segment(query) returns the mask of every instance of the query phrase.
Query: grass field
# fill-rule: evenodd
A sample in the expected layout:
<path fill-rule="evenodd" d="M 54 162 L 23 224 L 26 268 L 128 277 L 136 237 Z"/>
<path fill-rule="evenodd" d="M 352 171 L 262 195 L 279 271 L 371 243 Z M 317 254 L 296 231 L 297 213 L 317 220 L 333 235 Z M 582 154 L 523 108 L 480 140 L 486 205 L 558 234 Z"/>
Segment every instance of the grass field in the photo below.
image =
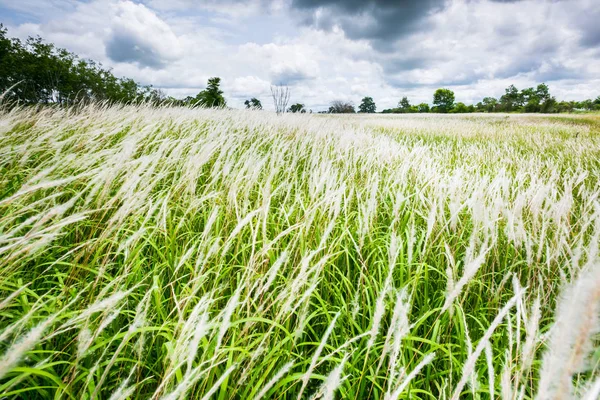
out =
<path fill-rule="evenodd" d="M 91 106 L 82 110 L 17 110 L 0 112 L 0 397 L 42 399 L 334 399 L 597 399 L 600 386 L 600 116 L 454 115 L 357 116 L 281 115 L 253 111 Z"/>

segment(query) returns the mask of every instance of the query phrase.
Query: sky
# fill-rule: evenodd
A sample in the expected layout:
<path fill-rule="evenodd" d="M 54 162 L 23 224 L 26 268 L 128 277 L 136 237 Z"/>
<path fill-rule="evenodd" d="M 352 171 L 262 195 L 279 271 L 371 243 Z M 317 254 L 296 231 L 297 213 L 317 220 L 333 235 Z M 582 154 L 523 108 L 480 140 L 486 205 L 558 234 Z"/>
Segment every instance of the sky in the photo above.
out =
<path fill-rule="evenodd" d="M 521 89 L 545 82 L 558 100 L 581 100 L 600 96 L 600 0 L 244 0 L 0 0 L 0 20 L 8 29 L 9 36 L 23 38 L 37 35 L 82 57 L 93 59 L 112 69 L 115 75 L 129 77 L 143 84 L 150 84 L 175 97 L 193 96 L 205 87 L 208 77 L 219 76 L 229 106 L 242 108 L 244 100 L 257 96 L 266 109 L 273 109 L 269 85 L 282 84 L 290 86 L 292 103 L 298 102 L 315 111 L 326 110 L 332 100 L 352 101 L 357 106 L 365 95 L 374 98 L 378 111 L 394 107 L 404 95 L 414 104 L 431 103 L 434 90 L 443 87 L 455 91 L 457 101 L 473 104 L 487 96 L 500 97 L 511 83 Z"/>

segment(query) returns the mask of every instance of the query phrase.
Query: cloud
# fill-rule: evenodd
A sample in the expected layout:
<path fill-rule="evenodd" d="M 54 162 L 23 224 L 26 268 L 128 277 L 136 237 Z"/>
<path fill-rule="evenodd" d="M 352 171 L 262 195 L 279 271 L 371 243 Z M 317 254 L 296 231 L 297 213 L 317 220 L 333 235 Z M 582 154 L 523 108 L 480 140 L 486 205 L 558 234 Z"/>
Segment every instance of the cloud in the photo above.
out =
<path fill-rule="evenodd" d="M 0 5 L 9 11 L 6 20 L 10 34 L 23 38 L 38 34 L 48 41 L 100 62 L 117 76 L 130 77 L 143 84 L 151 84 L 176 97 L 194 95 L 204 88 L 209 77 L 220 76 L 229 106 L 243 107 L 243 100 L 252 97 L 261 99 L 266 109 L 272 108 L 269 91 L 270 83 L 290 84 L 293 102 L 300 102 L 316 111 L 326 109 L 332 99 L 344 99 L 359 104 L 362 97 L 373 96 L 379 110 L 395 106 L 400 98 L 407 95 L 412 103 L 431 102 L 434 89 L 447 86 L 455 91 L 457 100 L 467 103 L 480 101 L 485 96 L 499 97 L 510 83 L 522 88 L 548 81 L 553 96 L 567 100 L 597 97 L 600 79 L 600 23 L 600 3 L 596 0 L 534 0 L 512 1 L 473 0 L 431 0 L 421 1 L 347 0 L 252 0 L 248 3 L 241 0 L 140 0 L 135 2 L 119 0 L 24 0 L 20 1 L 0 0 Z M 10 18 L 10 10 L 18 14 L 18 18 Z"/>
<path fill-rule="evenodd" d="M 112 22 L 108 39 L 106 43 L 106 55 L 115 62 L 127 62 L 136 63 L 142 67 L 163 68 L 170 62 L 177 60 L 182 55 L 178 39 L 169 26 L 152 11 L 143 5 L 133 3 L 129 1 L 124 1 L 116 5 L 117 12 Z"/>
<path fill-rule="evenodd" d="M 270 83 L 256 76 L 242 76 L 234 79 L 232 83 L 225 83 L 224 88 L 233 96 L 237 98 L 244 99 L 251 97 L 254 97 L 262 95 L 264 96 L 269 94 Z"/>
<path fill-rule="evenodd" d="M 446 5 L 444 10 L 428 17 L 429 29 L 413 32 L 399 38 L 393 45 L 394 52 L 376 52 L 374 58 L 383 66 L 385 82 L 393 87 L 405 89 L 451 86 L 478 85 L 483 81 L 525 78 L 533 83 L 563 81 L 569 79 L 587 80 L 594 77 L 594 68 L 599 65 L 599 59 L 582 50 L 579 44 L 580 38 L 577 26 L 582 8 L 576 7 L 570 2 L 529 1 L 455 1 Z"/>
<path fill-rule="evenodd" d="M 292 0 L 292 7 L 301 13 L 304 24 L 327 31 L 339 26 L 350 39 L 356 40 L 361 39 L 369 40 L 377 48 L 384 51 L 391 50 L 389 43 L 394 41 L 410 33 L 426 27 L 429 16 L 443 10 L 448 0 L 422 0 L 418 1 L 408 0 Z"/>
<path fill-rule="evenodd" d="M 597 22 L 600 21 L 600 5 L 597 1 L 591 2 L 591 1 L 585 4 L 585 8 L 577 17 L 576 22 L 580 35 L 580 44 L 586 48 L 596 48 L 600 47 L 600 24 Z"/>
<path fill-rule="evenodd" d="M 255 43 L 248 43 L 241 46 L 237 56 L 247 60 L 253 60 L 254 65 L 258 67 L 254 72 L 258 74 L 268 71 L 268 76 L 271 83 L 276 84 L 292 85 L 317 78 L 320 73 L 319 63 L 324 59 L 324 55 L 319 47 L 314 44 L 303 42 L 291 42 L 281 44 L 271 43 L 264 45 L 259 45 Z"/>
<path fill-rule="evenodd" d="M 315 74 L 311 73 L 310 68 L 305 65 L 300 64 L 280 63 L 273 66 L 270 71 L 271 82 L 274 84 L 293 85 L 299 82 L 315 78 Z"/>

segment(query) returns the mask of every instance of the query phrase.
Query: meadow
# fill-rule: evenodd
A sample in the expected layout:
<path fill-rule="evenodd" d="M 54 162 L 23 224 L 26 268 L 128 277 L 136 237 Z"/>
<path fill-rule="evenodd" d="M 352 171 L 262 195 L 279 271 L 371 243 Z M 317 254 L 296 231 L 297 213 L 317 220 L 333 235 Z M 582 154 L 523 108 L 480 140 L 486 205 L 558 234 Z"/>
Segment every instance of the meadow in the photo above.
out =
<path fill-rule="evenodd" d="M 211 110 L 164 107 L 90 105 L 81 109 L 17 109 L 0 111 L 0 397 L 42 399 L 536 399 L 597 399 L 600 391 L 600 115 L 352 115 L 273 114 L 265 111 Z"/>

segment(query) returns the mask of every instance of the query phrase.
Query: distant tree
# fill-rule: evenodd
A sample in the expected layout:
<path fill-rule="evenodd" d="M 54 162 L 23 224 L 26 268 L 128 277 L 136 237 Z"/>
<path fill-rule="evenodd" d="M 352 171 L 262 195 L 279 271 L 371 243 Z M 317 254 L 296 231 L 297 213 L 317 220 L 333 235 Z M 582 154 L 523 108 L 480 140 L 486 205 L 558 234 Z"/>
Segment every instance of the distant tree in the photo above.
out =
<path fill-rule="evenodd" d="M 498 104 L 498 100 L 492 97 L 485 97 L 482 102 L 484 110 L 488 112 L 492 112 L 496 111 Z"/>
<path fill-rule="evenodd" d="M 551 107 L 555 104 L 554 98 L 550 95 L 549 88 L 546 84 L 542 83 L 535 88 L 528 88 L 522 90 L 519 97 L 514 94 L 514 86 L 510 88 L 510 93 L 508 99 L 512 98 L 517 99 L 514 103 L 509 106 L 514 110 L 519 103 L 522 104 L 523 111 L 528 112 L 549 112 Z"/>
<path fill-rule="evenodd" d="M 524 96 L 514 85 L 510 85 L 509 87 L 505 89 L 505 93 L 500 99 L 500 103 L 502 107 L 502 111 L 516 111 L 524 105 Z"/>
<path fill-rule="evenodd" d="M 430 112 L 430 106 L 426 103 L 420 103 L 417 107 L 418 112 L 421 113 L 426 113 Z"/>
<path fill-rule="evenodd" d="M 577 103 L 577 107 L 575 108 L 582 110 L 593 110 L 594 106 L 594 104 L 592 100 L 591 99 L 587 99 Z"/>
<path fill-rule="evenodd" d="M 451 112 L 456 113 L 467 113 L 469 112 L 469 108 L 462 102 L 457 102 L 459 103 L 456 103 L 451 111 Z"/>
<path fill-rule="evenodd" d="M 562 102 L 558 102 L 555 106 L 555 111 L 558 112 L 570 112 L 574 111 L 577 107 L 577 102 L 573 101 L 560 101 Z"/>
<path fill-rule="evenodd" d="M 437 112 L 446 113 L 453 109 L 455 97 L 454 92 L 448 89 L 437 89 L 434 95 L 433 99 L 433 103 L 436 107 Z"/>
<path fill-rule="evenodd" d="M 549 87 L 544 83 L 537 85 L 535 93 L 540 105 L 538 111 L 541 112 L 546 113 L 555 112 L 554 108 L 557 102 L 555 98 L 550 94 Z"/>
<path fill-rule="evenodd" d="M 556 108 L 557 104 L 558 104 L 557 100 L 553 97 L 552 97 L 547 100 L 541 105 L 540 112 L 545 113 L 551 113 L 558 112 Z"/>
<path fill-rule="evenodd" d="M 552 96 L 550 94 L 549 88 L 545 83 L 541 83 L 543 84 L 540 84 L 536 87 L 535 92 L 536 95 L 539 99 L 541 103 L 542 103 L 549 100 Z"/>
<path fill-rule="evenodd" d="M 359 112 L 362 113 L 375 113 L 376 111 L 376 105 L 372 97 L 364 97 L 361 102 L 359 106 Z"/>
<path fill-rule="evenodd" d="M 262 110 L 262 106 L 261 101 L 254 97 L 249 100 L 246 100 L 244 103 L 247 109 Z"/>
<path fill-rule="evenodd" d="M 348 102 L 340 100 L 336 100 L 332 101 L 328 111 L 330 113 L 355 113 L 355 109 L 353 104 L 350 102 Z"/>
<path fill-rule="evenodd" d="M 208 79 L 208 81 L 206 89 L 198 93 L 194 101 L 194 105 L 198 105 L 204 107 L 213 107 L 217 108 L 226 106 L 226 101 L 223 96 L 223 92 L 220 88 L 220 84 L 221 80 L 219 77 L 213 77 Z"/>
<path fill-rule="evenodd" d="M 304 104 L 298 103 L 291 105 L 289 109 L 288 108 L 288 112 L 295 113 L 306 113 L 306 109 L 304 108 Z"/>
<path fill-rule="evenodd" d="M 271 92 L 276 112 L 278 115 L 284 113 L 285 113 L 291 94 L 290 90 L 288 86 L 280 85 L 271 85 Z"/>
<path fill-rule="evenodd" d="M 397 107 L 406 112 L 410 109 L 411 105 L 407 97 L 405 96 L 400 100 Z"/>
<path fill-rule="evenodd" d="M 530 113 L 535 112 L 540 112 L 540 99 L 537 94 L 534 88 L 528 88 L 521 91 L 521 96 L 523 100 L 523 111 Z"/>

